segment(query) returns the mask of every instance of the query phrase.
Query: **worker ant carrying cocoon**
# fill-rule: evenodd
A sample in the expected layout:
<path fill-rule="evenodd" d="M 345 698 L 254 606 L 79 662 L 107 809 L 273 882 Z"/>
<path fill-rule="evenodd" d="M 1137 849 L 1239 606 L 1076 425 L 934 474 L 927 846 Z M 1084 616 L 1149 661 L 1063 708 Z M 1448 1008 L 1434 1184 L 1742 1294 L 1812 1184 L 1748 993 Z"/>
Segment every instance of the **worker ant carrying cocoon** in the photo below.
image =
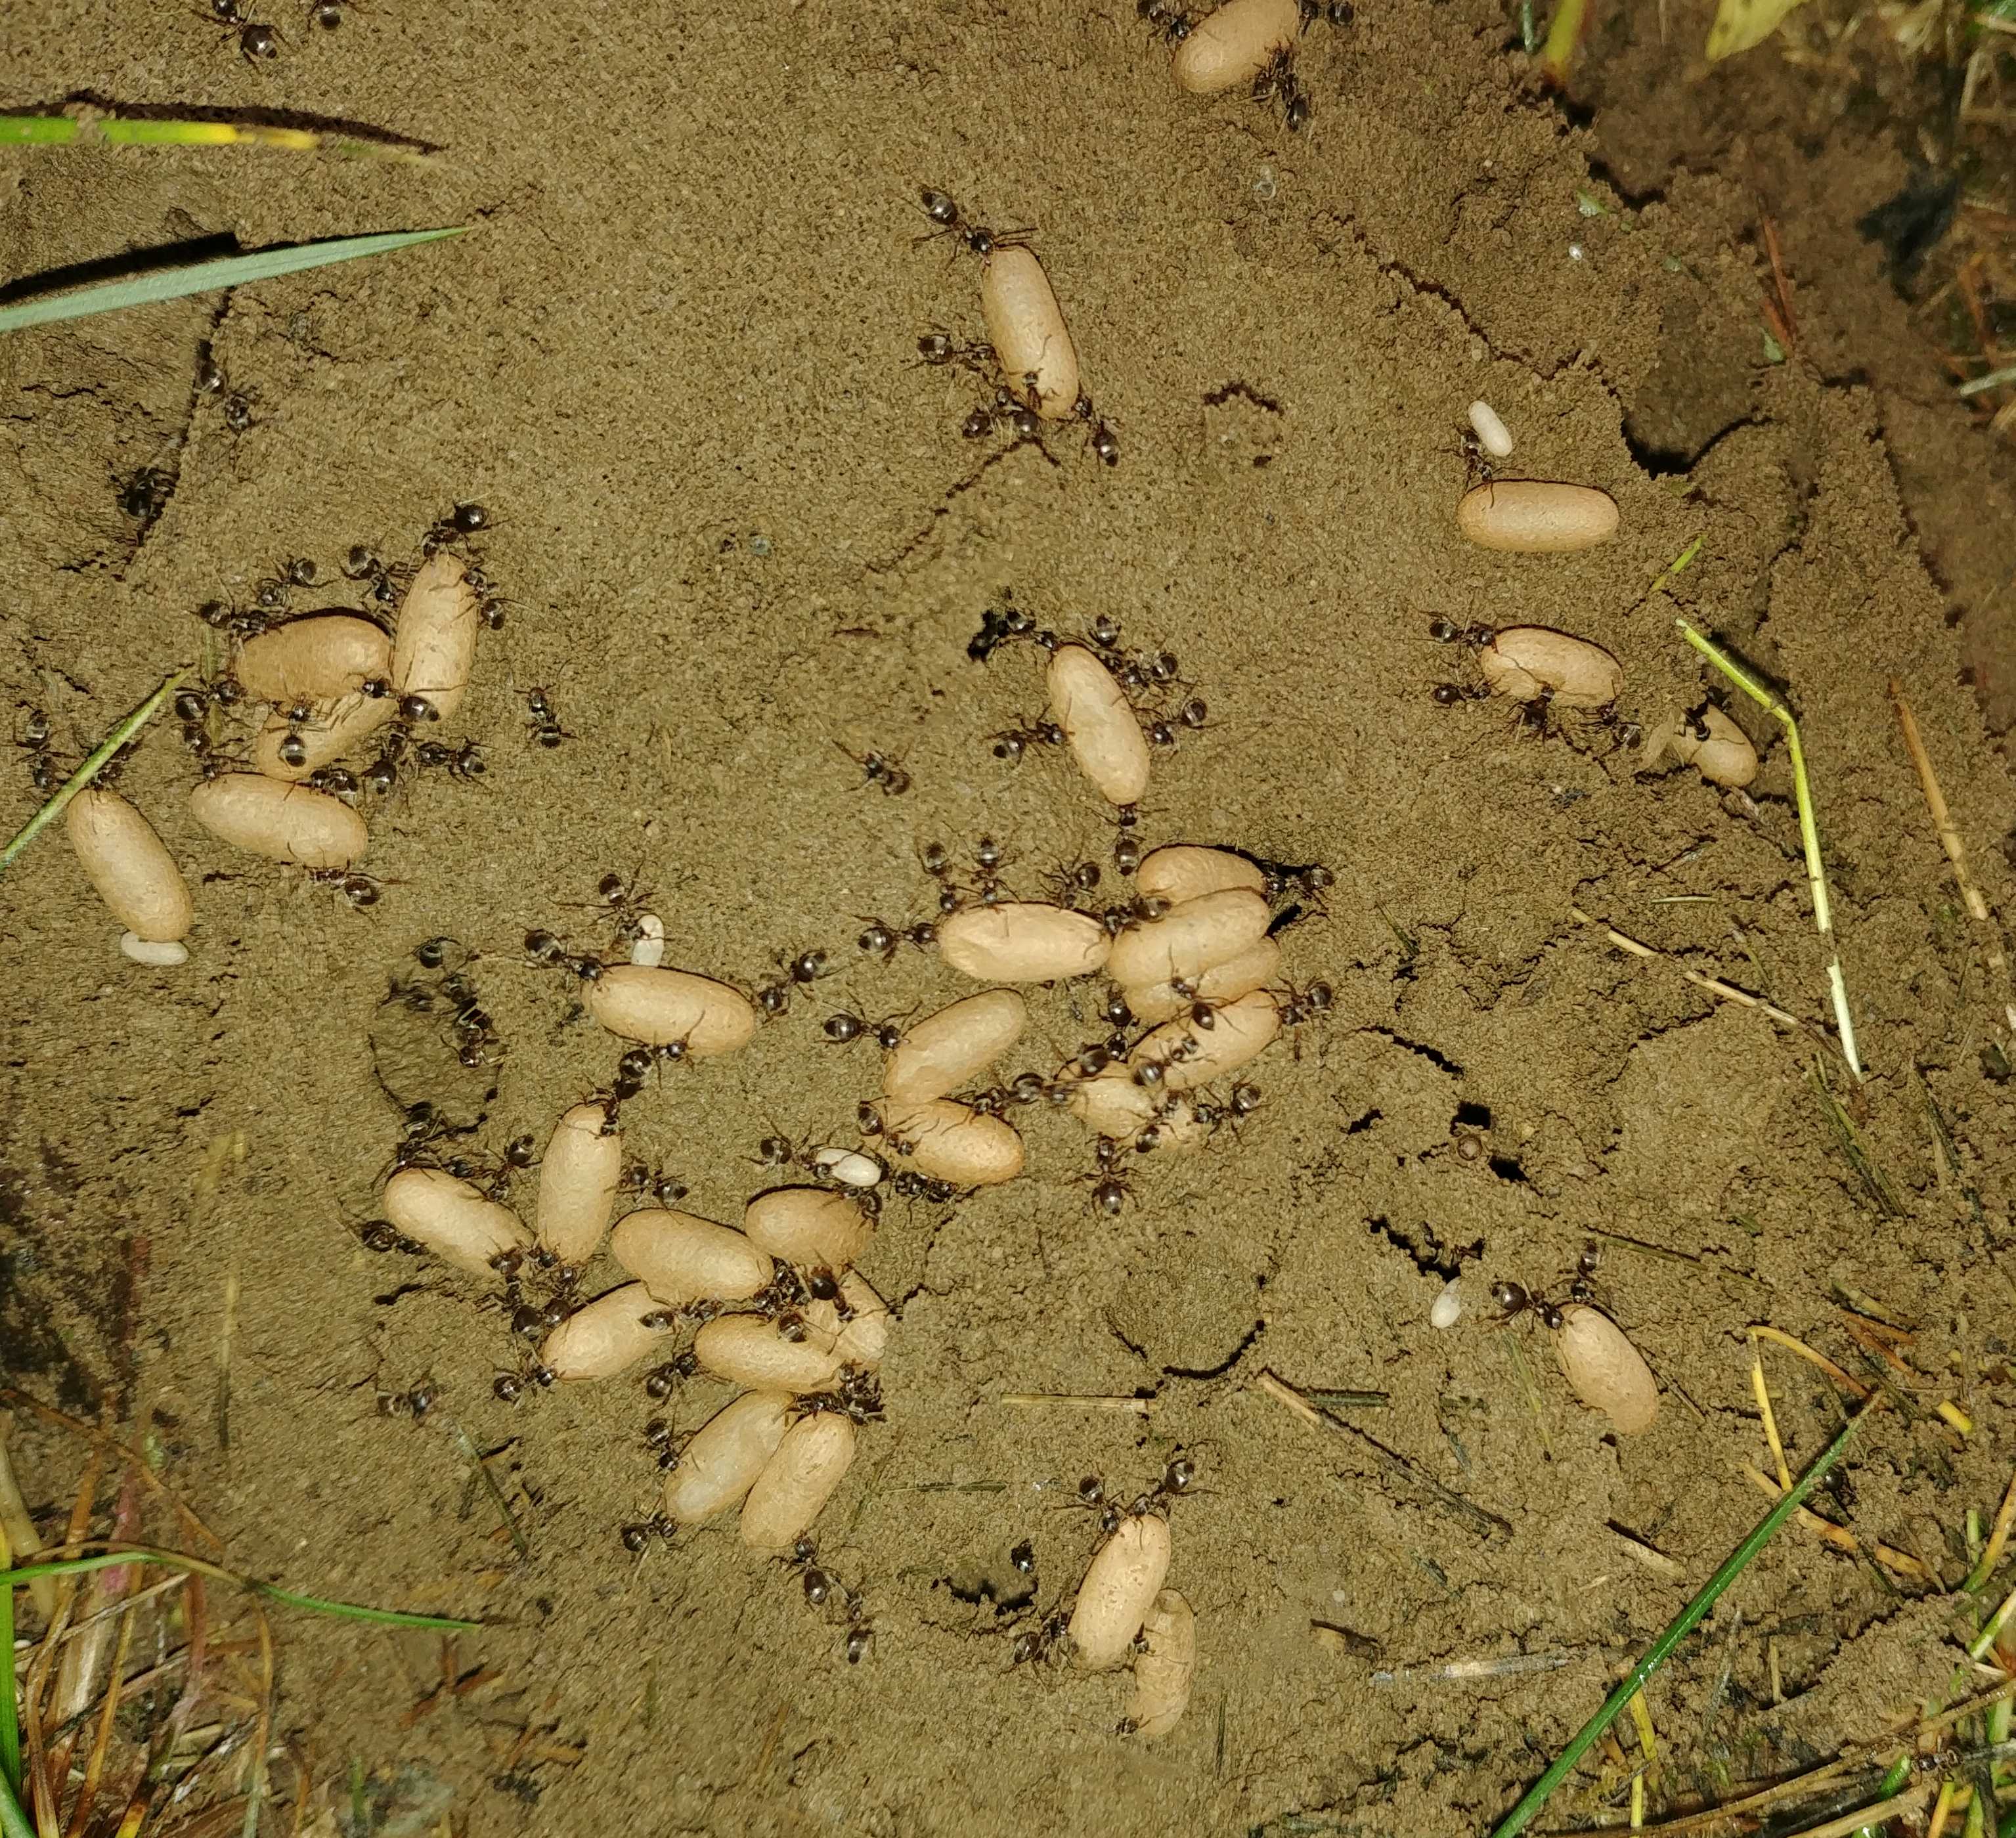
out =
<path fill-rule="evenodd" d="M 1439 617 L 1429 623 L 1429 635 L 1435 642 L 1462 646 L 1476 661 L 1479 678 L 1468 683 L 1445 682 L 1434 686 L 1431 699 L 1443 707 L 1499 694 L 1516 703 L 1515 726 L 1522 736 L 1559 737 L 1582 751 L 1587 736 L 1602 732 L 1611 738 L 1606 753 L 1640 745 L 1643 737 L 1638 723 L 1620 718 L 1616 706 L 1624 684 L 1623 668 L 1611 653 L 1589 641 L 1543 627 L 1460 626 Z"/>

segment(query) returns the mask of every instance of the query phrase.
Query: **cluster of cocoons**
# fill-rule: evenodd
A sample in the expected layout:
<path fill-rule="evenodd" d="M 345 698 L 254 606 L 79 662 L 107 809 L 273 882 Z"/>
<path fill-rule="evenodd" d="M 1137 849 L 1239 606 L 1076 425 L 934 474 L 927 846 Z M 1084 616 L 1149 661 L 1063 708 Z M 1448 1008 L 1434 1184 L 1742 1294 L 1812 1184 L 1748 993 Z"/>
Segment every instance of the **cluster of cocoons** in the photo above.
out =
<path fill-rule="evenodd" d="M 853 1461 L 856 1430 L 848 1399 L 881 1365 L 891 1317 L 884 1303 L 851 1267 L 873 1239 L 873 1222 L 850 1196 L 822 1188 L 779 1187 L 750 1200 L 740 1229 L 668 1207 L 647 1207 L 614 1217 L 622 1168 L 622 1131 L 603 1102 L 574 1106 L 557 1120 L 541 1162 L 533 1229 L 472 1183 L 434 1168 L 410 1165 L 392 1174 L 381 1196 L 385 1217 L 397 1231 L 446 1264 L 473 1275 L 502 1279 L 529 1255 L 561 1269 L 581 1271 L 606 1249 L 629 1279 L 576 1308 L 548 1333 L 538 1356 L 544 1376 L 559 1383 L 607 1379 L 631 1371 L 695 1322 L 691 1355 L 700 1370 L 746 1389 L 691 1438 L 665 1483 L 664 1510 L 668 1520 L 686 1526 L 741 1505 L 740 1534 L 752 1549 L 784 1551 L 808 1532 Z"/>
<path fill-rule="evenodd" d="M 404 595 L 393 634 L 361 614 L 331 610 L 279 622 L 243 642 L 231 669 L 244 693 L 269 707 L 251 743 L 250 769 L 205 777 L 189 793 L 190 813 L 203 828 L 236 848 L 316 872 L 340 875 L 364 855 L 369 837 L 364 817 L 341 798 L 301 782 L 348 754 L 398 717 L 403 700 L 419 696 L 437 719 L 452 718 L 463 702 L 473 664 L 481 604 L 460 558 L 444 549 L 423 563 Z M 73 797 L 64 815 L 70 845 L 100 897 L 124 928 L 121 948 L 135 962 L 164 968 L 185 962 L 194 906 L 180 868 L 145 815 L 114 790 L 92 786 Z"/>

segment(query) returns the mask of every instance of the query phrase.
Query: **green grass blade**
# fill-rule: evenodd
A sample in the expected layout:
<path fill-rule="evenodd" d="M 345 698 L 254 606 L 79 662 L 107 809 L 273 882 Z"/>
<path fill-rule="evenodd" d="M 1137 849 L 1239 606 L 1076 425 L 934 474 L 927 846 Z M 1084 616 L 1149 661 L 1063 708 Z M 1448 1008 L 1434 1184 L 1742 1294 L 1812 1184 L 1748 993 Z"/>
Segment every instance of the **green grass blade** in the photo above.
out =
<path fill-rule="evenodd" d="M 1866 1417 L 1877 1406 L 1872 1404 L 1849 1419 L 1807 1471 L 1777 1502 L 1644 1653 L 1629 1674 L 1494 1829 L 1491 1838 L 1513 1838 L 1531 1822 L 1549 1798 L 1640 1689 L 1697 1625 L 1840 1459 Z"/>
<path fill-rule="evenodd" d="M 27 824 L 0 851 L 0 872 L 4 872 L 34 838 L 100 771 L 108 761 L 140 729 L 179 685 L 185 673 L 179 671 L 166 678 L 141 705 L 122 720 L 62 786 L 32 815 Z"/>
<path fill-rule="evenodd" d="M 13 1588 L 0 1588 L 0 1788 L 10 1796 L 18 1793 L 21 1777 L 20 1747 L 13 1664 L 14 1629 Z M 0 1530 L 0 1563 L 12 1563 L 12 1552 L 4 1530 Z"/>
<path fill-rule="evenodd" d="M 36 1838 L 36 1835 L 26 1815 L 14 1789 L 0 1783 L 0 1838 Z"/>
<path fill-rule="evenodd" d="M 374 234 L 272 249 L 120 279 L 0 308 L 0 332 L 124 309 L 254 282 L 316 267 L 373 256 L 462 235 L 466 225 L 432 229 Z"/>
<path fill-rule="evenodd" d="M 75 1557 L 53 1559 L 0 1571 L 0 1588 L 9 1588 L 39 1577 L 77 1574 L 129 1563 L 147 1563 L 195 1572 L 229 1582 L 251 1592 L 308 1611 L 380 1624 L 453 1631 L 474 1631 L 484 1624 L 479 1621 L 425 1615 L 342 1602 L 288 1591 L 185 1554 L 136 1546 Z"/>
<path fill-rule="evenodd" d="M 63 144 L 77 139 L 82 124 L 74 118 L 60 116 L 23 116 L 0 115 L 0 145 Z"/>

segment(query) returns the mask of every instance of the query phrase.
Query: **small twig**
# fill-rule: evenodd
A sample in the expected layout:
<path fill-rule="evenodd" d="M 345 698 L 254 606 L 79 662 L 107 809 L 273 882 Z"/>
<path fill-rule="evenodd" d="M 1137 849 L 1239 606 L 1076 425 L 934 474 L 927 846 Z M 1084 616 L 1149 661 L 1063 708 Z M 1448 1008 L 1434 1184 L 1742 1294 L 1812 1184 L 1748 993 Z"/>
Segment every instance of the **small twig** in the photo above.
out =
<path fill-rule="evenodd" d="M 1786 730 L 1816 927 L 1827 954 L 1827 973 L 1842 1053 L 1853 1077 L 1859 1082 L 1863 1077 L 1833 921 L 1809 779 L 1798 722 L 1786 703 L 1684 619 L 1675 621 L 1687 642 L 1708 659 L 1742 691 L 1779 720 Z"/>
<path fill-rule="evenodd" d="M 1751 1378 L 1754 1394 L 1757 1399 L 1766 1440 L 1774 1459 L 1781 1487 L 1788 1489 L 1792 1480 L 1776 1423 L 1773 1405 L 1754 1329 L 1750 1336 L 1752 1359 Z"/>
<path fill-rule="evenodd" d="M 1862 1542 L 1852 1530 L 1801 1507 L 1795 1516 L 1800 1523 L 1833 1547 L 1851 1556 L 1861 1553 Z M 1918 1559 L 1879 1541 L 1870 1547 L 1877 1562 L 1898 1574 L 1922 1581 L 1937 1582 Z M 1745 1464 L 1744 1473 L 1759 1490 L 1774 1499 L 1783 1499 L 1787 1491 L 1753 1465 Z"/>
<path fill-rule="evenodd" d="M 1976 1592 L 1984 1586 L 1999 1564 L 2011 1534 L 2012 1521 L 2016 1521 L 2016 1471 L 2013 1473 L 1982 1553 L 1963 1586 L 1967 1592 Z"/>
<path fill-rule="evenodd" d="M 1658 959 L 1672 964 L 1683 980 L 1715 997 L 1759 1011 L 1779 1023 L 1805 1033 L 1809 1025 L 1767 1001 L 1722 980 L 1705 977 L 1684 966 L 1673 955 L 1636 940 L 1600 922 L 1578 907 L 1570 907 L 1570 915 L 1580 924 L 1600 926 L 1608 942 L 1615 947 L 1644 959 Z"/>
<path fill-rule="evenodd" d="M 142 728 L 180 685 L 185 673 L 178 671 L 165 679 L 140 706 L 123 719 L 68 779 L 32 815 L 20 831 L 0 851 L 0 872 L 4 872 L 41 831 L 59 815 L 77 793 L 86 787 L 112 757 Z"/>
<path fill-rule="evenodd" d="M 1510 1522 L 1451 1491 L 1422 1473 L 1403 1457 L 1390 1450 L 1359 1429 L 1309 1405 L 1305 1397 L 1264 1369 L 1249 1383 L 1270 1396 L 1312 1424 L 1343 1436 L 1370 1454 L 1382 1466 L 1424 1491 L 1484 1538 L 1511 1536 L 1514 1529 Z"/>
<path fill-rule="evenodd" d="M 1986 928 L 1983 948 L 1985 962 L 2000 984 L 2000 991 L 2011 1026 L 2016 1028 L 2016 1009 L 2009 1005 L 2010 967 L 2000 933 L 1985 900 L 1968 874 L 1964 842 L 1953 820 L 1932 764 L 1923 745 L 1913 712 L 1905 700 L 1898 680 L 1892 677 L 1888 684 L 1906 747 L 1917 772 L 1924 799 L 1967 912 L 1976 924 Z"/>
<path fill-rule="evenodd" d="M 1116 1394 L 1080 1394 L 1016 1392 L 1003 1394 L 998 1401 L 1005 1405 L 1019 1407 L 1068 1405 L 1093 1409 L 1116 1411 L 1144 1415 L 1149 1415 L 1154 1400 L 1149 1398 Z"/>
<path fill-rule="evenodd" d="M 529 1540 L 517 1522 L 504 1494 L 488 1468 L 487 1462 L 466 1433 L 459 1424 L 452 1424 L 452 1432 L 460 1452 L 470 1462 L 495 1505 L 520 1558 L 529 1555 Z"/>
<path fill-rule="evenodd" d="M 1556 1649 L 1537 1653 L 1517 1653 L 1496 1659 L 1460 1660 L 1430 1667 L 1404 1667 L 1372 1671 L 1369 1682 L 1377 1687 L 1401 1683 L 1477 1682 L 1507 1677 L 1525 1675 L 1560 1669 L 1582 1656 L 1589 1649 Z"/>

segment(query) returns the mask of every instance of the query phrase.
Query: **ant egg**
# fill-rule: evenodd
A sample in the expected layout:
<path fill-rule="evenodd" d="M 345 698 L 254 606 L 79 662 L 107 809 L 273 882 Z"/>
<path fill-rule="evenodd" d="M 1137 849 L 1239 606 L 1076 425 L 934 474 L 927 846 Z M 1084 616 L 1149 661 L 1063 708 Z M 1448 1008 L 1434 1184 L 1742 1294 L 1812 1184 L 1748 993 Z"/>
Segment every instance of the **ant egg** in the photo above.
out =
<path fill-rule="evenodd" d="M 694 1336 L 693 1351 L 701 1367 L 715 1376 L 751 1389 L 802 1394 L 828 1390 L 837 1379 L 841 1362 L 836 1353 L 837 1316 L 830 1304 L 812 1301 L 797 1311 L 805 1323 L 805 1338 L 794 1341 L 784 1338 L 777 1323 L 755 1313 L 719 1315 L 702 1325 Z"/>
<path fill-rule="evenodd" d="M 1229 851 L 1194 845 L 1168 845 L 1154 849 L 1142 858 L 1136 870 L 1136 887 L 1141 898 L 1161 898 L 1173 906 L 1228 889 L 1246 888 L 1264 895 L 1267 884 L 1265 872 L 1251 861 Z"/>
<path fill-rule="evenodd" d="M 261 775 L 297 782 L 329 764 L 358 749 L 369 736 L 392 721 L 396 710 L 391 697 L 373 698 L 359 695 L 326 709 L 317 709 L 315 719 L 297 727 L 280 710 L 269 712 L 254 739 L 252 764 Z"/>
<path fill-rule="evenodd" d="M 608 966 L 588 987 L 587 1002 L 592 1018 L 613 1034 L 657 1047 L 682 1042 L 692 1058 L 711 1057 L 743 1046 L 754 1035 L 757 1023 L 757 1010 L 738 991 L 718 981 L 684 971 L 629 965 Z"/>
<path fill-rule="evenodd" d="M 844 1478 L 855 1457 L 856 1439 L 853 1423 L 842 1413 L 822 1411 L 801 1418 L 790 1426 L 748 1492 L 740 1518 L 740 1535 L 751 1550 L 787 1551 L 810 1529 Z"/>
<path fill-rule="evenodd" d="M 849 1271 L 839 1278 L 840 1302 L 847 1315 L 833 1347 L 841 1364 L 872 1372 L 880 1368 L 895 1317 L 878 1293 L 855 1272 Z"/>
<path fill-rule="evenodd" d="M 1035 379 L 1026 405 L 1049 420 L 1066 419 L 1074 413 L 1081 390 L 1078 358 L 1057 297 L 1039 258 L 1025 246 L 995 246 L 983 264 L 981 282 L 981 305 L 988 336 L 1003 373 L 1020 397 L 1028 378 Z"/>
<path fill-rule="evenodd" d="M 605 1294 L 577 1310 L 547 1336 L 539 1350 L 539 1363 L 561 1381 L 599 1379 L 617 1376 L 653 1352 L 672 1330 L 664 1325 L 646 1325 L 664 1311 L 662 1304 L 642 1282 L 632 1282 Z"/>
<path fill-rule="evenodd" d="M 268 703 L 326 702 L 358 692 L 365 682 L 388 677 L 392 669 L 392 642 L 382 628 L 369 620 L 349 613 L 314 613 L 269 628 L 243 643 L 231 671 L 248 696 Z"/>
<path fill-rule="evenodd" d="M 1430 1325 L 1436 1329 L 1445 1330 L 1455 1326 L 1463 1311 L 1460 1277 L 1452 1278 L 1438 1293 L 1431 1307 L 1429 1317 Z"/>
<path fill-rule="evenodd" d="M 1185 990 L 1179 991 L 1172 980 L 1123 990 L 1127 1004 L 1138 1020 L 1154 1025 L 1185 1013 L 1197 1001 L 1214 1005 L 1232 1002 L 1273 982 L 1280 970 L 1283 954 L 1278 942 L 1264 937 L 1257 944 L 1186 982 Z"/>
<path fill-rule="evenodd" d="M 1711 782 L 1734 789 L 1746 786 L 1754 780 L 1760 767 L 1755 749 L 1744 731 L 1723 710 L 1712 703 L 1708 704 L 1701 719 L 1709 732 L 1705 740 L 1698 737 L 1689 721 L 1682 721 L 1676 732 L 1666 738 L 1663 748 L 1683 762 L 1694 764 Z"/>
<path fill-rule="evenodd" d="M 1130 924 L 1114 940 L 1107 965 L 1107 974 L 1125 988 L 1143 988 L 1175 979 L 1194 983 L 1207 972 L 1247 952 L 1265 940 L 1273 916 L 1265 897 L 1249 887 L 1225 889 L 1171 908 L 1161 918 Z"/>
<path fill-rule="evenodd" d="M 1557 707 L 1575 709 L 1606 708 L 1617 700 L 1623 688 L 1622 667 L 1611 653 L 1593 643 L 1545 627 L 1521 626 L 1502 629 L 1478 653 L 1478 665 L 1491 689 L 1525 703 L 1547 695 Z"/>
<path fill-rule="evenodd" d="M 741 1394 L 709 1420 L 686 1446 L 667 1480 L 664 1497 L 665 1513 L 680 1523 L 696 1523 L 742 1501 L 784 1438 L 790 1398 L 781 1394 L 752 1391 Z"/>
<path fill-rule="evenodd" d="M 966 1188 L 999 1184 L 1012 1180 L 1022 1171 L 1025 1152 L 1021 1135 L 1002 1118 L 983 1113 L 955 1100 L 939 1099 L 913 1105 L 886 1100 L 878 1107 L 885 1135 L 905 1146 L 906 1165 L 928 1178 Z"/>
<path fill-rule="evenodd" d="M 646 1208 L 629 1213 L 616 1224 L 609 1245 L 617 1262 L 630 1275 L 645 1283 L 660 1304 L 681 1307 L 696 1301 L 741 1300 L 753 1296 L 769 1285 L 775 1273 L 772 1257 L 735 1229 L 689 1214 L 667 1209 Z"/>
<path fill-rule="evenodd" d="M 1167 1733 L 1182 1718 L 1189 1702 L 1196 1664 L 1195 1617 L 1186 1599 L 1178 1592 L 1161 1590 L 1144 1620 L 1142 1633 L 1147 1649 L 1136 1656 L 1133 1667 L 1134 1684 L 1125 1714 L 1136 1734 L 1151 1737 Z"/>
<path fill-rule="evenodd" d="M 1171 1560 L 1171 1536 L 1168 1521 L 1154 1513 L 1127 1516 L 1094 1556 L 1079 1590 L 1068 1626 L 1078 1663 L 1089 1671 L 1106 1670 L 1125 1660 L 1162 1588 Z"/>
<path fill-rule="evenodd" d="M 1278 52 L 1294 45 L 1301 27 L 1298 0 L 1229 0 L 1193 26 L 1173 52 L 1171 74 L 1180 88 L 1201 96 L 1215 94 L 1258 76 Z"/>
<path fill-rule="evenodd" d="M 1499 480 L 1478 486 L 1467 493 L 1457 505 L 1459 531 L 1471 542 L 1490 549 L 1531 553 L 1561 553 L 1586 549 L 1610 539 L 1618 526 L 1618 509 L 1614 500 L 1599 489 L 1572 484 L 1537 480 Z"/>
<path fill-rule="evenodd" d="M 339 799 L 261 775 L 233 772 L 198 783 L 190 792 L 188 807 L 196 821 L 221 840 L 246 851 L 314 869 L 347 869 L 364 853 L 369 840 L 365 820 Z"/>
<path fill-rule="evenodd" d="M 665 934 L 663 923 L 654 913 L 640 912 L 635 918 L 639 935 L 632 946 L 630 962 L 639 967 L 655 968 L 661 966 L 665 951 Z"/>
<path fill-rule="evenodd" d="M 1656 1416 L 1660 1402 L 1656 1382 L 1645 1361 L 1615 1323 L 1600 1310 L 1586 1304 L 1568 1303 L 1561 1307 L 1562 1325 L 1554 1337 L 1559 1365 L 1572 1391 L 1585 1406 L 1607 1416 L 1619 1432 L 1633 1435 L 1649 1430 Z"/>
<path fill-rule="evenodd" d="M 1135 1081 L 1126 1066 L 1116 1062 L 1106 1065 L 1094 1077 L 1071 1080 L 1067 1107 L 1071 1114 L 1102 1138 L 1118 1138 L 1134 1135 L 1154 1118 L 1158 1101 L 1155 1095 Z"/>
<path fill-rule="evenodd" d="M 1111 943 L 1101 923 L 1089 915 L 1043 903 L 1004 901 L 995 905 L 965 908 L 945 917 L 938 926 L 939 947 L 946 963 L 974 980 L 991 982 L 1050 982 L 1096 973 L 1105 965 Z"/>
<path fill-rule="evenodd" d="M 1082 770 L 1102 796 L 1115 806 L 1136 805 L 1146 792 L 1150 770 L 1150 746 L 1123 690 L 1100 659 L 1083 645 L 1061 645 L 1051 656 L 1046 676 L 1050 709 Z"/>
<path fill-rule="evenodd" d="M 395 698 L 423 695 L 444 721 L 452 718 L 463 703 L 473 669 L 481 613 L 479 597 L 466 579 L 466 563 L 451 551 L 441 549 L 422 565 L 406 591 L 398 613 L 393 646 L 391 681 Z"/>
<path fill-rule="evenodd" d="M 1505 423 L 1489 404 L 1479 399 L 1469 405 L 1467 418 L 1481 448 L 1489 457 L 1500 459 L 1509 457 L 1514 450 L 1514 439 Z"/>
<path fill-rule="evenodd" d="M 808 1269 L 846 1270 L 866 1250 L 873 1236 L 873 1223 L 848 1196 L 815 1188 L 783 1187 L 758 1194 L 747 1204 L 743 1224 L 747 1241 L 779 1261 Z"/>
<path fill-rule="evenodd" d="M 188 962 L 188 948 L 178 941 L 160 941 L 144 940 L 129 931 L 121 933 L 120 951 L 131 960 L 149 968 L 175 968 Z"/>
<path fill-rule="evenodd" d="M 178 941 L 186 934 L 194 919 L 192 898 L 179 868 L 154 829 L 137 807 L 117 793 L 88 786 L 73 797 L 64 815 L 67 833 L 78 861 L 105 905 L 136 941 L 150 944 Z"/>
<path fill-rule="evenodd" d="M 384 1216 L 399 1233 L 419 1243 L 445 1262 L 475 1275 L 495 1275 L 494 1261 L 509 1253 L 522 1253 L 531 1241 L 512 1211 L 488 1198 L 475 1185 L 436 1169 L 409 1167 L 395 1172 L 385 1185 L 380 1202 Z"/>
<path fill-rule="evenodd" d="M 540 1166 L 535 1218 L 537 1244 L 560 1264 L 581 1267 L 592 1259 L 609 1228 L 621 1173 L 622 1136 L 601 1104 L 591 1102 L 574 1106 L 562 1115 L 552 1134 Z"/>
<path fill-rule="evenodd" d="M 812 1156 L 814 1165 L 824 1174 L 846 1186 L 859 1189 L 870 1189 L 879 1184 L 886 1171 L 872 1156 L 831 1146 L 816 1149 Z"/>
<path fill-rule="evenodd" d="M 1213 1010 L 1214 1026 L 1208 1031 L 1194 1029 L 1187 1016 L 1170 1021 L 1151 1031 L 1132 1051 L 1128 1064 L 1136 1070 L 1150 1064 L 1160 1068 L 1159 1088 L 1176 1092 L 1212 1082 L 1244 1066 L 1264 1051 L 1280 1031 L 1281 1020 L 1279 1004 L 1271 992 L 1255 991 Z M 1180 1043 L 1193 1042 L 1195 1049 L 1180 1059 L 1173 1056 Z"/>
<path fill-rule="evenodd" d="M 907 1030 L 885 1059 L 884 1092 L 889 1097 L 907 1103 L 938 1099 L 970 1084 L 1019 1040 L 1028 1023 L 1028 1007 L 1023 998 L 1011 990 L 991 990 L 955 1002 Z"/>

